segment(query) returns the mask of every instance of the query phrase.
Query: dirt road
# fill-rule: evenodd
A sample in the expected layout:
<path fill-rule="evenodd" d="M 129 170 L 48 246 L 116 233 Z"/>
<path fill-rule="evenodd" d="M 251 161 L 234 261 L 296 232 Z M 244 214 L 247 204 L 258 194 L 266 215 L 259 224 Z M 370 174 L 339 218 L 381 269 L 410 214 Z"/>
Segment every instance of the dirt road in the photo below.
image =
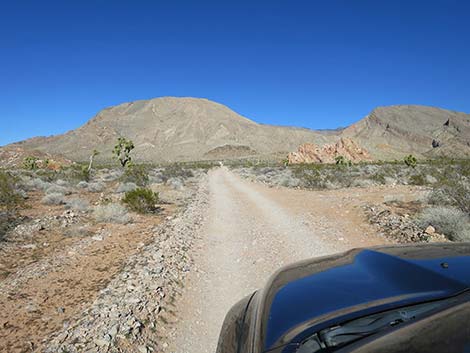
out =
<path fill-rule="evenodd" d="M 204 222 L 197 237 L 193 251 L 194 265 L 187 279 L 185 288 L 177 306 L 180 310 L 175 319 L 175 329 L 169 342 L 167 352 L 186 353 L 214 352 L 223 318 L 230 307 L 239 300 L 264 284 L 271 274 L 283 265 L 307 258 L 324 255 L 345 250 L 353 247 L 373 245 L 385 242 L 383 238 L 372 236 L 363 221 L 357 221 L 359 210 L 354 210 L 350 203 L 355 201 L 354 195 L 349 194 L 343 197 L 337 194 L 332 198 L 321 193 L 287 189 L 273 189 L 243 180 L 224 167 L 209 172 L 209 208 L 205 211 Z"/>

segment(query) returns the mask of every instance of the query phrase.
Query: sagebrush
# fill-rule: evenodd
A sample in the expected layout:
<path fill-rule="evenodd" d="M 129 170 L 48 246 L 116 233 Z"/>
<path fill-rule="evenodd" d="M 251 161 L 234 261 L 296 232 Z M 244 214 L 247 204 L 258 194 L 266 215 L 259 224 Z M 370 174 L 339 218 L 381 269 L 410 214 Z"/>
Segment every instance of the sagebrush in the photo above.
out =
<path fill-rule="evenodd" d="M 438 233 L 443 234 L 451 240 L 456 241 L 470 241 L 470 217 L 462 211 L 455 208 L 438 206 L 425 209 L 424 211 L 419 214 L 416 220 L 417 224 L 423 229 L 431 225 L 435 228 Z"/>
<path fill-rule="evenodd" d="M 97 222 L 108 223 L 113 223 L 126 224 L 130 222 L 131 218 L 128 213 L 127 209 L 123 206 L 119 204 L 115 203 L 110 203 L 108 204 L 96 206 L 93 213 L 94 217 Z"/>

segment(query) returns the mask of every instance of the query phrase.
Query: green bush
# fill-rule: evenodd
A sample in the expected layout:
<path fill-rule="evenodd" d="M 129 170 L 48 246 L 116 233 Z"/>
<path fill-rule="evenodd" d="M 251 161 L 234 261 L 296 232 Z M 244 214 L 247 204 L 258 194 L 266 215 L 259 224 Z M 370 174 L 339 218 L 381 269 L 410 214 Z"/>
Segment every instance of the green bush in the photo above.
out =
<path fill-rule="evenodd" d="M 8 173 L 0 172 L 0 241 L 3 240 L 6 233 L 15 226 L 19 218 L 18 210 L 25 206 L 23 198 L 16 190 L 16 186 L 18 181 L 15 177 Z"/>
<path fill-rule="evenodd" d="M 157 208 L 156 205 L 159 200 L 159 195 L 151 190 L 147 188 L 139 188 L 132 191 L 126 192 L 121 202 L 126 205 L 129 209 L 138 213 L 150 213 L 155 212 Z"/>
<path fill-rule="evenodd" d="M 16 187 L 17 182 L 18 182 L 17 178 L 8 173 L 0 172 L 0 210 L 10 212 L 15 211 L 19 208 L 24 205 L 23 197 L 17 192 Z"/>
<path fill-rule="evenodd" d="M 408 166 L 414 168 L 417 166 L 417 158 L 410 154 L 404 158 L 404 163 Z"/>

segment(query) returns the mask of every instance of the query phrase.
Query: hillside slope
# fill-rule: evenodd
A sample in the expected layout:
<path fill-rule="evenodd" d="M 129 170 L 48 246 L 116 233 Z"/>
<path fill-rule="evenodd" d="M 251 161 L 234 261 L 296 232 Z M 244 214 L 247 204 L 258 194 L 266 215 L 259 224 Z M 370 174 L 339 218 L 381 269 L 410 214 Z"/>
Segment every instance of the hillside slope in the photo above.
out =
<path fill-rule="evenodd" d="M 21 148 L 26 151 L 33 150 L 53 155 L 61 155 L 76 161 L 86 160 L 94 148 L 100 151 L 99 159 L 108 160 L 112 157 L 111 152 L 118 137 L 122 136 L 132 139 L 136 147 L 133 153 L 136 160 L 153 162 L 235 158 L 257 155 L 272 158 L 286 155 L 305 143 L 312 143 L 320 146 L 337 142 L 342 138 L 350 138 L 367 151 L 373 159 L 395 159 L 411 153 L 421 158 L 444 156 L 459 158 L 470 158 L 470 115 L 437 108 L 414 105 L 401 105 L 376 108 L 365 118 L 344 129 L 321 131 L 289 127 L 262 125 L 239 115 L 225 106 L 205 99 L 164 97 L 121 104 L 101 111 L 83 126 L 64 134 L 50 137 L 36 137 L 5 147 Z"/>
<path fill-rule="evenodd" d="M 381 107 L 375 109 L 365 118 L 343 130 L 340 134 L 345 137 L 351 137 L 368 150 L 374 158 L 383 159 L 399 158 L 406 154 L 411 153 L 421 157 L 429 157 L 446 156 L 462 158 L 470 157 L 470 115 L 432 107 L 413 105 L 399 105 L 395 106 Z"/>
<path fill-rule="evenodd" d="M 105 159 L 111 157 L 111 152 L 118 136 L 124 136 L 133 140 L 136 147 L 133 154 L 141 160 L 152 161 L 194 160 L 202 159 L 207 152 L 223 145 L 246 146 L 260 154 L 268 154 L 295 150 L 297 146 L 307 141 L 323 144 L 332 138 L 321 133 L 306 129 L 272 126 L 259 124 L 241 116 L 223 105 L 205 99 L 165 97 L 122 104 L 102 110 L 84 126 L 61 135 L 44 138 L 34 138 L 19 143 L 24 147 L 54 154 L 61 154 L 75 160 L 85 160 L 94 148 L 101 152 L 100 157 Z"/>

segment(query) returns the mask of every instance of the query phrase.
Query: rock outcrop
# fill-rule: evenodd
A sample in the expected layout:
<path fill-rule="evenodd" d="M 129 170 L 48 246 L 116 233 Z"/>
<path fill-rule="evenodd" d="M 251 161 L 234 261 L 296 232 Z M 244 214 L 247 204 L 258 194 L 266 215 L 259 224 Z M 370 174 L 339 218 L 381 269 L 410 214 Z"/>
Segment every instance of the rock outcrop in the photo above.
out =
<path fill-rule="evenodd" d="M 306 143 L 300 146 L 296 152 L 292 152 L 288 154 L 288 160 L 289 164 L 310 163 L 336 163 L 335 158 L 341 156 L 348 160 L 355 162 L 366 161 L 371 160 L 371 157 L 367 151 L 359 146 L 355 141 L 349 138 L 341 138 L 339 141 L 333 144 L 327 144 L 320 146 L 310 143 Z"/>

